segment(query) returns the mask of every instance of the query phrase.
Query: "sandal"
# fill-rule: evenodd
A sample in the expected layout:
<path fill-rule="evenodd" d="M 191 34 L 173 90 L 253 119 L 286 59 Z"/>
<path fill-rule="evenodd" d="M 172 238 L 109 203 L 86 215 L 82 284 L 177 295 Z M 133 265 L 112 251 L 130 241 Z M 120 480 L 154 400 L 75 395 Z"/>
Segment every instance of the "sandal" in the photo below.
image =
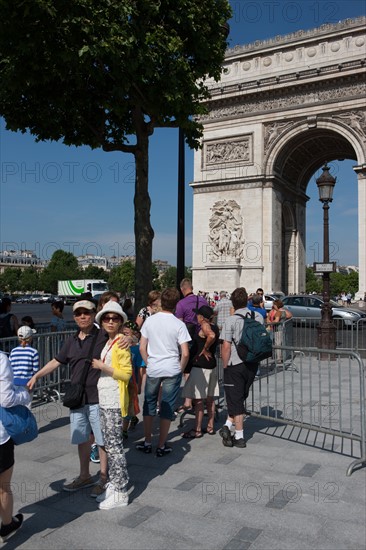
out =
<path fill-rule="evenodd" d="M 197 431 L 194 429 L 192 429 L 187 432 L 184 432 L 182 435 L 183 438 L 188 439 L 202 438 L 203 437 L 203 433 L 201 431 Z"/>
<path fill-rule="evenodd" d="M 192 409 L 192 407 L 188 407 L 183 405 L 179 407 L 176 412 L 177 414 L 181 414 L 185 412 L 191 411 Z"/>
<path fill-rule="evenodd" d="M 216 430 L 207 428 L 208 429 L 203 429 L 202 432 L 209 435 L 214 435 L 216 434 Z"/>

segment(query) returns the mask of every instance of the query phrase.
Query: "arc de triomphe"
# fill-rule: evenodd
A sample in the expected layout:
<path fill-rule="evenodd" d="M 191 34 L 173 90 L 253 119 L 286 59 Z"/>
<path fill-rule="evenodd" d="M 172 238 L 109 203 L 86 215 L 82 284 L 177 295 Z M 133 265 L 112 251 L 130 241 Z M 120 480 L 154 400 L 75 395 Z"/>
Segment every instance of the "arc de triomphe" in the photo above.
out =
<path fill-rule="evenodd" d="M 365 82 L 366 17 L 362 17 L 316 28 L 227 50 L 222 78 L 219 83 L 210 82 L 211 99 L 207 102 L 209 113 L 201 119 L 204 128 L 202 149 L 195 152 L 193 189 L 194 193 L 193 234 L 193 283 L 196 291 L 232 290 L 238 286 L 245 286 L 250 292 L 261 286 L 266 292 L 282 290 L 286 293 L 305 291 L 305 256 L 306 190 L 310 178 L 324 163 L 339 159 L 352 159 L 358 178 L 359 297 L 366 291 L 366 90 Z"/>

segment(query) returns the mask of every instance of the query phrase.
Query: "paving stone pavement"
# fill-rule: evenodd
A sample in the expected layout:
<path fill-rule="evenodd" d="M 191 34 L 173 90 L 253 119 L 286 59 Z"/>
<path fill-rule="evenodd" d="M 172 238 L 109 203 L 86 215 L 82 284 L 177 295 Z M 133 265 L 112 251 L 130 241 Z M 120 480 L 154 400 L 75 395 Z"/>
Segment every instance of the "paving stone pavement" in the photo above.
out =
<path fill-rule="evenodd" d="M 62 483 L 78 474 L 77 449 L 69 443 L 68 411 L 58 403 L 50 403 L 34 409 L 40 428 L 40 435 L 33 443 L 16 447 L 16 462 L 13 477 L 14 509 L 25 514 L 23 528 L 3 546 L 7 549 L 123 549 L 145 550 L 166 548 L 187 549 L 197 548 L 217 550 L 313 549 L 326 550 L 364 550 L 366 545 L 365 520 L 365 467 L 346 477 L 347 466 L 360 454 L 350 455 L 349 449 L 342 455 L 342 440 L 332 437 L 332 445 L 319 445 L 319 434 L 250 417 L 245 424 L 246 449 L 225 448 L 218 433 L 194 440 L 182 439 L 177 420 L 172 423 L 169 438 L 173 448 L 172 454 L 159 459 L 152 454 L 145 455 L 135 450 L 135 442 L 142 439 L 142 421 L 129 435 L 126 446 L 130 478 L 130 505 L 107 511 L 98 510 L 95 500 L 90 497 L 91 488 L 71 494 L 62 491 Z M 184 429 L 193 425 L 193 417 L 185 416 Z M 97 480 L 98 464 L 91 463 L 91 471 Z M 223 423 L 225 416 L 221 410 L 217 428 Z M 152 443 L 157 443 L 157 428 Z"/>

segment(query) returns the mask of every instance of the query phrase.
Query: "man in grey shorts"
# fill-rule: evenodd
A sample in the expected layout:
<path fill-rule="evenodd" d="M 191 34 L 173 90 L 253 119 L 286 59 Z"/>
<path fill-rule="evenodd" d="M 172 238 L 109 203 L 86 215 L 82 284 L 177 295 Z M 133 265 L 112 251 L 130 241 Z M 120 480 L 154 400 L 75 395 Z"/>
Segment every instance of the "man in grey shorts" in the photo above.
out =
<path fill-rule="evenodd" d="M 90 368 L 88 372 L 85 388 L 85 404 L 77 409 L 70 410 L 71 443 L 78 445 L 78 451 L 80 466 L 79 476 L 72 481 L 64 484 L 63 489 L 69 492 L 96 485 L 90 495 L 97 498 L 104 490 L 104 486 L 107 480 L 107 457 L 104 447 L 99 418 L 99 403 L 97 387 L 100 371 Z M 33 376 L 28 385 L 31 390 L 37 380 L 55 370 L 62 364 L 69 364 L 71 368 L 71 383 L 79 383 L 84 366 L 95 335 L 96 341 L 91 359 L 99 359 L 103 348 L 109 336 L 94 324 L 96 311 L 94 303 L 88 300 L 82 300 L 75 303 L 73 307 L 74 318 L 79 330 L 74 335 L 67 339 L 58 354 Z M 100 464 L 100 481 L 96 484 L 92 479 L 89 468 L 91 443 L 89 437 L 93 431 L 95 441 L 99 448 Z M 128 347 L 127 341 L 124 346 Z"/>

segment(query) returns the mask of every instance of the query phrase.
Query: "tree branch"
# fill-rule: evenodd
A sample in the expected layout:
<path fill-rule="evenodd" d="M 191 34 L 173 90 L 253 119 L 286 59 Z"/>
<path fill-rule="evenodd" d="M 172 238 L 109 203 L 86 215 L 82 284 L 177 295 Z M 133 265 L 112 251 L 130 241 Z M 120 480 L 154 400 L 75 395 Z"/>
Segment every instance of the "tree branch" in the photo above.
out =
<path fill-rule="evenodd" d="M 107 152 L 119 151 L 128 153 L 135 154 L 138 149 L 137 145 L 116 144 L 115 144 L 106 143 L 102 144 L 102 149 Z"/>

